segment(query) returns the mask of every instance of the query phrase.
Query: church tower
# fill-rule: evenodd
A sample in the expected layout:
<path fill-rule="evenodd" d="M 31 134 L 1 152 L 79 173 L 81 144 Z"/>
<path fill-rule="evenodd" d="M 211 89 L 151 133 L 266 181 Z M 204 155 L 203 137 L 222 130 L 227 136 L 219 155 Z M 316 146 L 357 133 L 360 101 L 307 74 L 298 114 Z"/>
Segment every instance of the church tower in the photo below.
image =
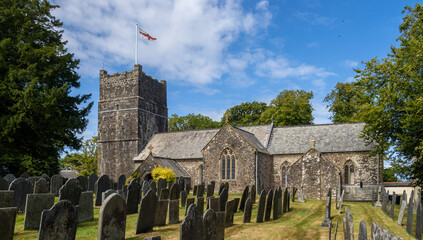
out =
<path fill-rule="evenodd" d="M 100 98 L 98 104 L 98 175 L 106 174 L 116 181 L 119 176 L 123 173 L 128 178 L 134 170 L 133 158 L 138 155 L 143 147 L 156 132 L 167 132 L 168 128 L 167 89 L 165 80 L 159 81 L 144 73 L 141 65 L 135 65 L 133 70 L 119 74 L 108 75 L 107 71 L 100 69 Z"/>

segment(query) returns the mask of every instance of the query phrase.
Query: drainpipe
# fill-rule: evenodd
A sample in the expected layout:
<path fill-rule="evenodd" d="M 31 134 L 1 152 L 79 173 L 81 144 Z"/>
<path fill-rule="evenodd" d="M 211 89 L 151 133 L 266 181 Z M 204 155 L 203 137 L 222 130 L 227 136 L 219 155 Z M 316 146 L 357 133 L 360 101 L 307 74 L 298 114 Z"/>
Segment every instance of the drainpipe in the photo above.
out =
<path fill-rule="evenodd" d="M 256 180 L 256 194 L 259 194 L 258 178 L 258 152 L 256 149 L 255 154 L 256 162 L 255 166 L 256 166 L 255 168 L 256 172 L 255 170 Z"/>

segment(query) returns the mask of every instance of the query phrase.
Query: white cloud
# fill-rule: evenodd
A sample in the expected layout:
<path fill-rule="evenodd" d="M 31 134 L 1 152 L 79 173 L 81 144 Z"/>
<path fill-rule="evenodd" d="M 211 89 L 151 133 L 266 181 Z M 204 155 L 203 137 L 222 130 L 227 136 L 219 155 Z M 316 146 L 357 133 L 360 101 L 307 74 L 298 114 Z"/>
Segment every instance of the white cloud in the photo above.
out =
<path fill-rule="evenodd" d="M 319 46 L 319 43 L 315 41 L 308 43 L 307 46 L 309 48 L 314 48 Z"/>
<path fill-rule="evenodd" d="M 356 68 L 359 64 L 359 62 L 350 60 L 346 60 L 341 64 L 344 66 L 350 68 Z"/>
<path fill-rule="evenodd" d="M 325 26 L 331 25 L 337 20 L 334 18 L 322 16 L 314 13 L 306 12 L 299 12 L 295 14 L 295 18 L 296 17 L 304 21 L 313 25 L 327 25 Z"/>
<path fill-rule="evenodd" d="M 331 115 L 331 114 L 326 107 L 325 102 L 324 104 L 321 100 L 316 98 L 312 100 L 312 105 L 314 109 L 313 112 L 314 122 L 315 124 L 319 124 L 330 123 L 331 122 L 329 118 Z"/>

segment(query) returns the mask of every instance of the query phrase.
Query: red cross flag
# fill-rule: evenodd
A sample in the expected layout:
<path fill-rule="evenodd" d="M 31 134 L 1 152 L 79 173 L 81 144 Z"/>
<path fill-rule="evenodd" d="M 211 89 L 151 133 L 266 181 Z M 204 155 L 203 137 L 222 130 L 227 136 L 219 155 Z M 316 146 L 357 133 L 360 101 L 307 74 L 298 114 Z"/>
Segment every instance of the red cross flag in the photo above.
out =
<path fill-rule="evenodd" d="M 144 38 L 150 41 L 153 41 L 158 39 L 156 38 L 155 38 L 150 35 L 146 32 L 140 28 L 138 27 L 139 32 L 142 36 Z"/>

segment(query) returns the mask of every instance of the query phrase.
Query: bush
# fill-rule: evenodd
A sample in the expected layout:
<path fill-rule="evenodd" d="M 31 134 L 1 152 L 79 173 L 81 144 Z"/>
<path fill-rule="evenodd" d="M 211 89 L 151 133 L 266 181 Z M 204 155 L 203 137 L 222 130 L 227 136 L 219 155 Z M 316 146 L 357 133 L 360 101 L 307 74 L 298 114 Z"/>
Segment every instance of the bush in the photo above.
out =
<path fill-rule="evenodd" d="M 130 177 L 127 178 L 125 184 L 128 185 L 131 180 L 135 178 L 136 179 L 140 179 L 140 173 L 137 171 L 136 171 L 132 173 Z"/>
<path fill-rule="evenodd" d="M 164 168 L 158 167 L 154 169 L 153 168 L 152 175 L 153 179 L 156 183 L 159 178 L 163 178 L 166 179 L 167 182 L 172 183 L 176 180 L 175 174 L 173 170 L 168 168 Z"/>

